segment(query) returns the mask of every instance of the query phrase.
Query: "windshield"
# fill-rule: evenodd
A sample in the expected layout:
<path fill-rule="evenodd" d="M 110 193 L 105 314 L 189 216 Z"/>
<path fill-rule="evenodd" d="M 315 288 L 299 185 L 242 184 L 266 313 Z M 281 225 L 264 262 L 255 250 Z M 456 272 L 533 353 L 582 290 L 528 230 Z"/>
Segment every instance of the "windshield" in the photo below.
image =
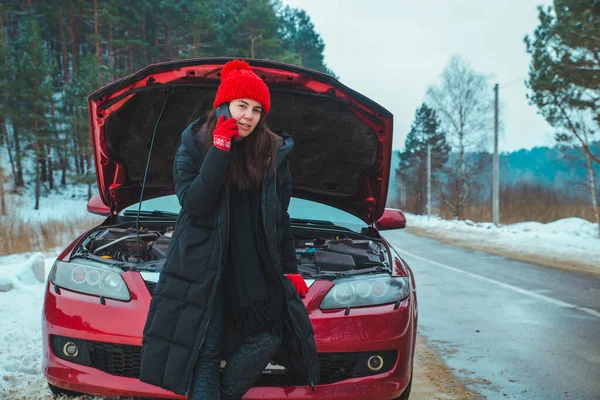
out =
<path fill-rule="evenodd" d="M 364 222 L 357 217 L 339 209 L 316 202 L 297 198 L 292 198 L 288 210 L 291 219 L 303 219 L 327 221 L 339 226 L 347 228 L 360 233 L 362 227 L 366 226 Z M 170 195 L 147 200 L 142 203 L 141 211 L 158 211 L 177 214 L 180 210 L 180 205 L 176 195 Z M 119 213 L 123 216 L 126 211 L 137 212 L 139 203 L 137 203 L 126 208 Z"/>

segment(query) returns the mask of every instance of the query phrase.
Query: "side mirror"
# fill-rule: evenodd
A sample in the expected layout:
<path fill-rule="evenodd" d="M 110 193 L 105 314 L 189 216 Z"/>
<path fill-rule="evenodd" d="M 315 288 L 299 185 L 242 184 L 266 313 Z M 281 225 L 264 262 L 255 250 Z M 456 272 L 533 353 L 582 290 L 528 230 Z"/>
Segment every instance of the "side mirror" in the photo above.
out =
<path fill-rule="evenodd" d="M 377 221 L 376 226 L 379 230 L 401 229 L 406 227 L 406 218 L 404 214 L 401 210 L 397 209 L 389 208 L 385 208 L 384 212 L 381 218 Z"/>
<path fill-rule="evenodd" d="M 102 198 L 98 195 L 93 195 L 89 200 L 87 206 L 87 211 L 94 214 L 105 216 L 110 216 L 110 208 L 102 202 Z"/>

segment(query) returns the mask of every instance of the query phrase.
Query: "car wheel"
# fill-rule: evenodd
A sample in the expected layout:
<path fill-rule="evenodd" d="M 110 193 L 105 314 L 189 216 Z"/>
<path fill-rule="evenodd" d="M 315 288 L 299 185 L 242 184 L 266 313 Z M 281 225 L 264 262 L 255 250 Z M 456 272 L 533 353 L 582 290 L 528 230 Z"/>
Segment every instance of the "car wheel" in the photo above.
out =
<path fill-rule="evenodd" d="M 51 392 L 55 395 L 63 395 L 69 397 L 79 396 L 83 394 L 81 393 L 64 389 L 60 388 L 49 383 L 48 382 L 48 386 Z"/>
<path fill-rule="evenodd" d="M 410 392 L 411 392 L 412 380 L 412 375 L 408 385 L 402 394 L 394 400 L 409 400 Z"/>

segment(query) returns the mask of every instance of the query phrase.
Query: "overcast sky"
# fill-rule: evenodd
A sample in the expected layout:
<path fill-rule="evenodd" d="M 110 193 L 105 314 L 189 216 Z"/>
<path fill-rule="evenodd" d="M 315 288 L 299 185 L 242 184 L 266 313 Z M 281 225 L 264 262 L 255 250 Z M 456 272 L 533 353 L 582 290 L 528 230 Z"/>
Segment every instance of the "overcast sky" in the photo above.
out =
<path fill-rule="evenodd" d="M 526 98 L 527 90 L 523 82 L 528 74 L 529 55 L 525 51 L 523 36 L 532 33 L 538 24 L 537 5 L 551 5 L 551 0 L 282 0 L 284 4 L 303 9 L 307 12 L 325 43 L 325 63 L 338 75 L 341 82 L 377 102 L 394 114 L 394 149 L 402 148 L 416 109 L 423 101 L 427 87 L 439 82 L 439 76 L 453 54 L 460 54 L 478 72 L 492 77 L 491 82 L 500 84 L 500 99 L 503 104 L 504 131 L 500 140 L 500 151 L 506 151 L 552 144 L 553 130 L 528 102 Z"/>

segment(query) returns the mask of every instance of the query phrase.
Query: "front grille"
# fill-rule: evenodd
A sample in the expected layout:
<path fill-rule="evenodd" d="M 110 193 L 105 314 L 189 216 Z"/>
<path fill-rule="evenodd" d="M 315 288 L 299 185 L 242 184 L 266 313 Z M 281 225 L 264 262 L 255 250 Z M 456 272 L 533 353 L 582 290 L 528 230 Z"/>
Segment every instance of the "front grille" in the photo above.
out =
<path fill-rule="evenodd" d="M 321 372 L 319 384 L 330 384 L 354 377 L 354 370 L 360 353 L 335 353 L 331 354 L 318 354 Z M 306 386 L 307 382 L 306 378 L 298 374 L 289 371 L 284 374 L 262 374 L 254 386 L 268 387 L 275 386 Z"/>
<path fill-rule="evenodd" d="M 83 340 L 81 339 L 74 339 L 52 335 L 51 338 L 51 346 L 54 354 L 59 358 L 79 364 L 93 367 L 112 375 L 127 377 L 138 378 L 141 362 L 141 346 L 135 346 Z M 76 357 L 69 357 L 64 354 L 63 349 L 64 345 L 70 341 L 76 344 L 79 350 Z"/>
<path fill-rule="evenodd" d="M 88 342 L 88 349 L 90 356 L 92 366 L 112 375 L 135 378 L 139 378 L 139 373 L 141 362 L 141 346 L 120 345 L 100 342 Z"/>
<path fill-rule="evenodd" d="M 156 282 L 146 281 L 144 281 L 148 290 L 149 290 L 150 294 L 152 295 L 157 284 Z"/>
<path fill-rule="evenodd" d="M 83 365 L 88 365 L 115 376 L 138 378 L 141 362 L 141 346 L 135 346 L 74 339 L 52 335 L 51 340 L 51 346 L 54 354 L 60 358 Z M 369 375 L 364 373 L 362 365 L 368 356 L 376 353 L 322 353 L 318 355 L 321 373 L 319 384 L 329 384 L 355 377 Z M 306 386 L 307 382 L 305 377 L 291 371 L 281 374 L 262 374 L 254 386 L 266 387 L 281 386 Z M 385 368 L 377 373 L 382 373 L 391 370 L 396 361 L 397 351 L 385 351 L 377 353 L 383 355 Z M 67 358 L 61 350 L 66 342 L 75 342 L 79 348 L 79 355 L 75 358 Z"/>

